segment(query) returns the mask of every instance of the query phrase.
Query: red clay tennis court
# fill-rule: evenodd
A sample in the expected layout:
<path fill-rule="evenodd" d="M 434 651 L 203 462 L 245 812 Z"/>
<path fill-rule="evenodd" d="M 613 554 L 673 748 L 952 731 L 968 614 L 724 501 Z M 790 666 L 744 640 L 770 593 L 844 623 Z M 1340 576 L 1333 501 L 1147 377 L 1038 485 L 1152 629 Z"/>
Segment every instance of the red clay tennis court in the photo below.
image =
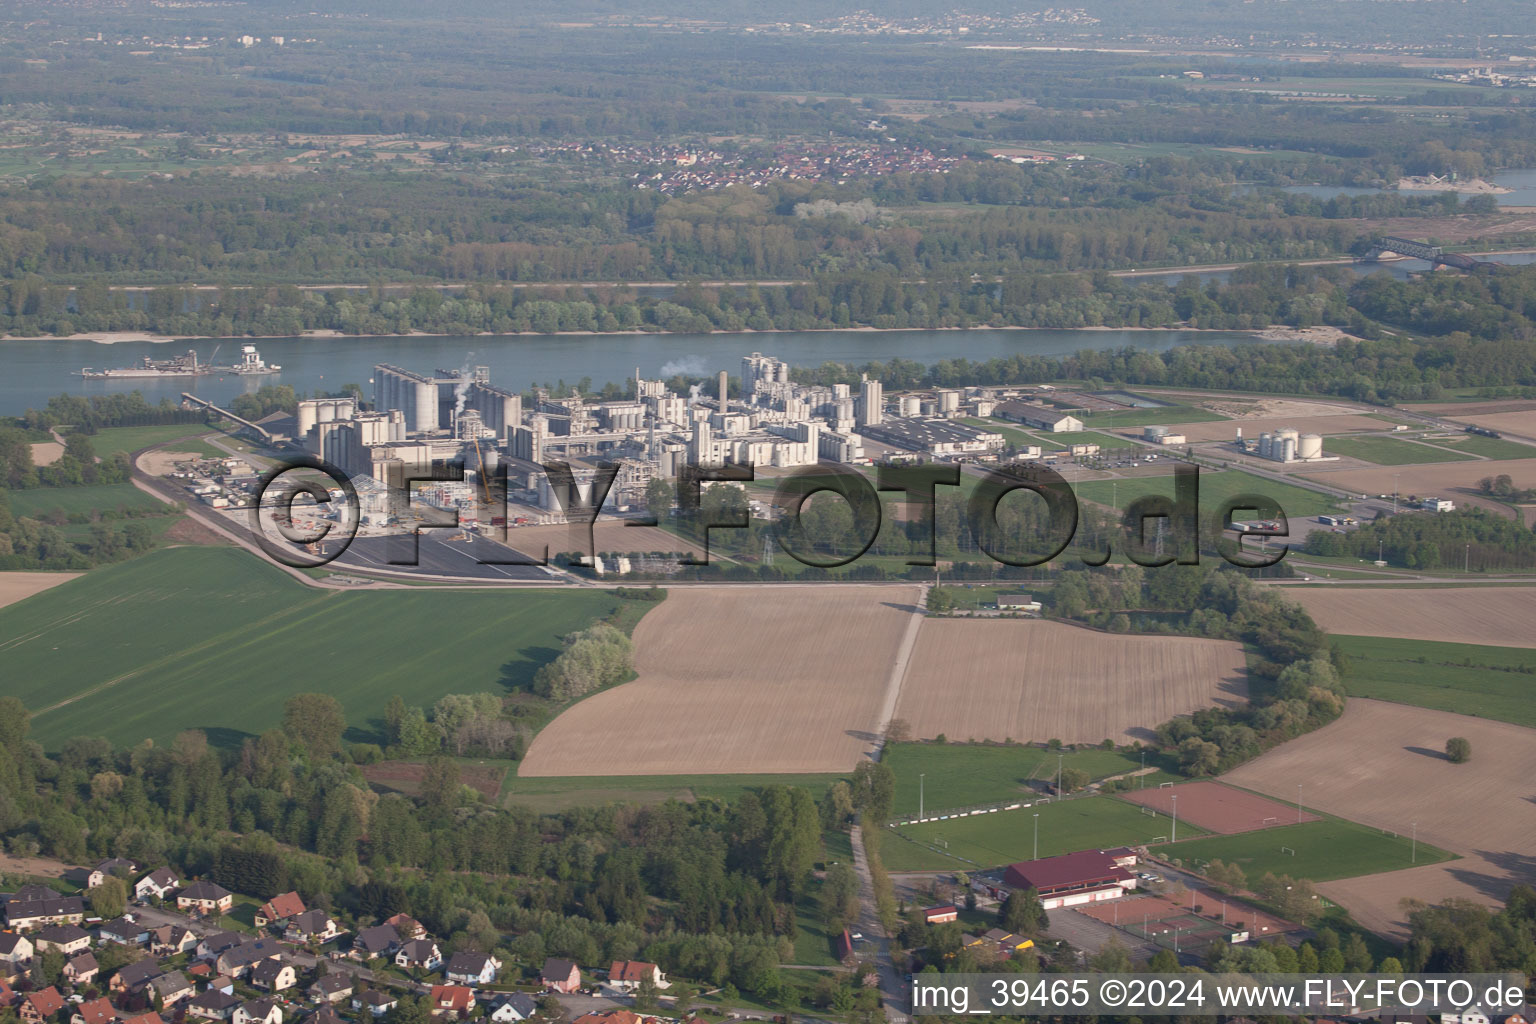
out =
<path fill-rule="evenodd" d="M 1298 926 L 1241 901 L 1202 890 L 1192 890 L 1181 894 L 1139 895 L 1072 908 L 1098 921 L 1115 926 L 1135 936 L 1171 946 L 1177 941 L 1201 943 L 1224 937 L 1235 931 L 1247 931 L 1254 940 L 1268 939 L 1296 930 Z"/>
<path fill-rule="evenodd" d="M 1123 798 L 1171 817 L 1176 795 L 1178 820 L 1219 834 L 1231 834 L 1290 824 L 1320 820 L 1319 816 L 1306 812 L 1298 813 L 1297 807 L 1212 781 L 1197 781 L 1125 793 Z"/>

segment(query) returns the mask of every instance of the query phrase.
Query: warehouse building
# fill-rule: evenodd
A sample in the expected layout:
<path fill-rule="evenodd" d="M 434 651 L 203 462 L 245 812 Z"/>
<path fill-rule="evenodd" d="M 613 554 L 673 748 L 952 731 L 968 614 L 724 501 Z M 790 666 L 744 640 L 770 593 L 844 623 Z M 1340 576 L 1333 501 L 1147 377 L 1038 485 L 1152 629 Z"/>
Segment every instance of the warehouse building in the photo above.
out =
<path fill-rule="evenodd" d="M 1086 851 L 1012 864 L 1002 872 L 1000 883 L 992 886 L 1000 893 L 1033 889 L 1038 891 L 1044 908 L 1050 910 L 1119 898 L 1137 887 L 1136 876 L 1129 870 L 1137 864 L 1137 854 L 1127 847 L 1106 851 Z"/>

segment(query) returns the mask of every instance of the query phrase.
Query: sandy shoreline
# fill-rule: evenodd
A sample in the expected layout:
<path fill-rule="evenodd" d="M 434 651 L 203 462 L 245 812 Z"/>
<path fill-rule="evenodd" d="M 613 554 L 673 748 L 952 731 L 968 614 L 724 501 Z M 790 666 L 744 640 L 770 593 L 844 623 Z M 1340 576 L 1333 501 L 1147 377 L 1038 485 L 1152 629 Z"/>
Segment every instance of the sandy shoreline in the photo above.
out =
<path fill-rule="evenodd" d="M 361 339 L 391 337 L 496 337 L 500 338 L 545 337 L 664 336 L 667 332 L 633 330 L 608 332 L 586 331 L 529 332 L 506 334 L 485 331 L 460 334 L 414 331 L 403 334 L 347 334 L 332 330 L 314 330 L 295 335 L 250 336 L 157 335 L 143 332 L 102 332 L 78 333 L 66 336 L 20 336 L 0 335 L 0 343 L 8 341 L 86 341 L 106 345 L 131 342 L 162 343 L 197 341 L 249 341 L 303 339 Z M 709 335 L 742 335 L 790 333 L 891 333 L 991 331 L 1068 331 L 1090 333 L 1204 333 L 1245 334 L 1276 341 L 1304 340 L 1325 343 L 1310 332 L 1334 332 L 1326 344 L 1345 336 L 1342 330 L 1330 327 L 1304 328 L 1276 325 L 1261 329 L 1202 328 L 1185 326 L 1155 327 L 1131 326 L 1118 327 L 1101 325 L 1067 328 L 977 325 L 972 327 L 935 327 L 883 328 L 864 326 L 842 328 L 832 327 L 731 331 L 713 330 Z"/>

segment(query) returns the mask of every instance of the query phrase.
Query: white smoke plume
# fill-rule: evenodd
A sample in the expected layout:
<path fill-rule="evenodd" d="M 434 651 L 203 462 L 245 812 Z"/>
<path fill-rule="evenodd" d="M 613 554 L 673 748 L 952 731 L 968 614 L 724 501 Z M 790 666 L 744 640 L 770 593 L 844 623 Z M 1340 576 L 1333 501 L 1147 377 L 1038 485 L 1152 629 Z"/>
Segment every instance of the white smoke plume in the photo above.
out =
<path fill-rule="evenodd" d="M 698 403 L 702 389 L 702 385 L 698 384 L 694 384 L 689 386 L 689 396 L 686 404 L 690 408 Z"/>
<path fill-rule="evenodd" d="M 464 363 L 459 372 L 459 379 L 454 388 L 455 400 L 455 419 L 464 413 L 469 386 L 471 382 L 471 374 L 474 356 L 474 352 L 469 352 Z"/>
<path fill-rule="evenodd" d="M 665 363 L 660 369 L 660 377 L 666 378 L 678 375 L 693 376 L 704 376 L 708 370 L 708 366 L 703 356 L 697 355 L 689 355 Z"/>

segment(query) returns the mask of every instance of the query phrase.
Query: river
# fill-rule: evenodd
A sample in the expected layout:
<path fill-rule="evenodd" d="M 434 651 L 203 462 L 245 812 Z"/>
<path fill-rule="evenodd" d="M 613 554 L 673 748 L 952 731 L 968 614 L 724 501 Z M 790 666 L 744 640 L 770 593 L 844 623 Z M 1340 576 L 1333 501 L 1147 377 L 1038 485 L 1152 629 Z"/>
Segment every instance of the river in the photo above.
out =
<path fill-rule="evenodd" d="M 77 376 L 82 367 L 107 368 L 135 365 L 145 355 L 163 359 L 191 348 L 206 362 L 218 348 L 218 363 L 238 361 L 241 341 L 127 342 L 108 345 L 89 341 L 11 340 L 0 342 L 0 414 L 18 414 L 62 392 L 89 396 L 138 390 L 153 403 L 189 391 L 220 404 L 269 382 L 291 385 L 302 395 L 358 383 L 367 391 L 372 367 L 385 362 L 423 373 L 472 365 L 488 366 L 494 383 L 510 389 L 590 378 L 595 385 L 628 380 L 637 368 L 648 378 L 682 373 L 701 377 L 723 369 L 737 376 L 742 356 L 759 351 L 801 366 L 836 361 L 858 364 L 897 357 L 929 364 L 952 357 L 981 361 L 1018 354 L 1048 356 L 1132 346 L 1156 352 L 1187 344 L 1234 346 L 1257 343 L 1255 336 L 1240 332 L 1046 330 L 981 330 L 959 331 L 828 331 L 733 334 L 672 334 L 326 337 L 260 339 L 253 342 L 266 362 L 282 366 L 281 373 L 265 377 L 207 376 L 197 378 L 89 380 Z"/>

